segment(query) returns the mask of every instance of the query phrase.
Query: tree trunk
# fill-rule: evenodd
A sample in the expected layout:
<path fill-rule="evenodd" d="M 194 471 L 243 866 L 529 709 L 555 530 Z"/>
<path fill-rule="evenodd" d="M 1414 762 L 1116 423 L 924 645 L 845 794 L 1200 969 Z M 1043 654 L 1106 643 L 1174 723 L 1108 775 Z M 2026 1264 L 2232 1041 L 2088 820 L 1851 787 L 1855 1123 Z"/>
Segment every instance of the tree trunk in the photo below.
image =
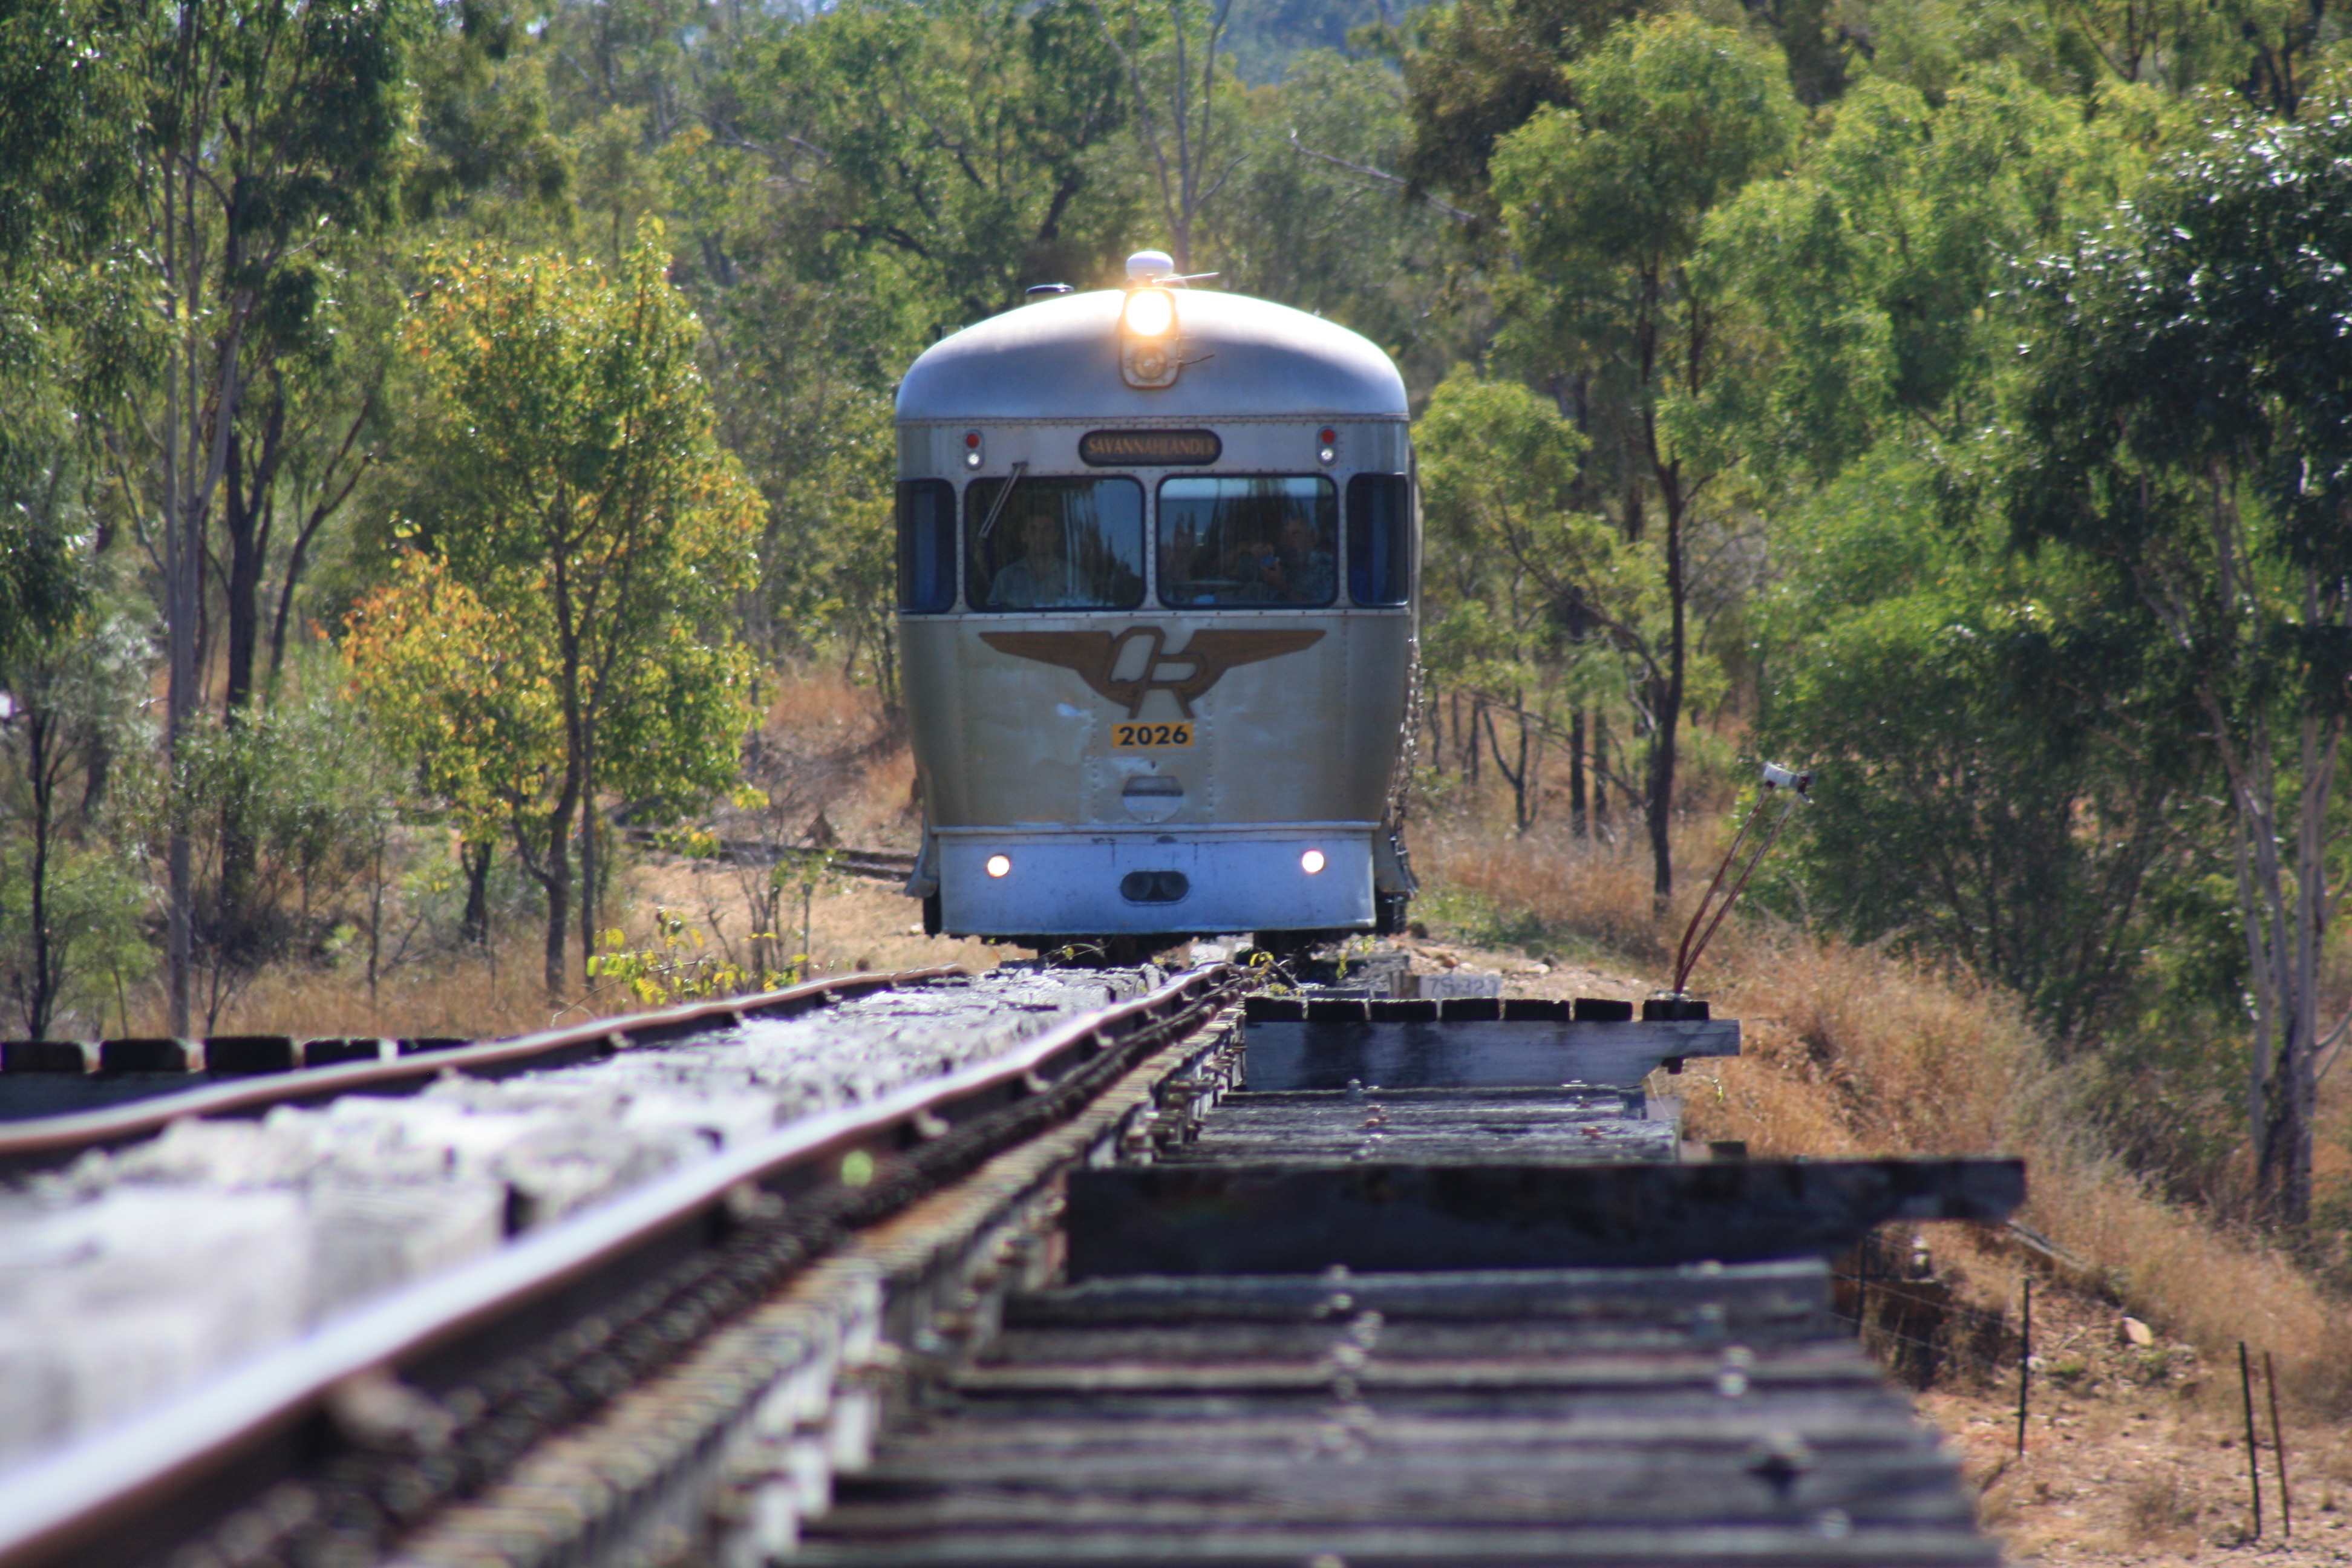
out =
<path fill-rule="evenodd" d="M 467 877 L 467 895 L 461 923 L 460 941 L 467 944 L 487 947 L 489 942 L 487 885 L 496 847 L 495 840 L 487 840 L 479 844 L 460 844 L 460 859 Z"/>
<path fill-rule="evenodd" d="M 595 952 L 599 914 L 599 866 L 596 798 L 592 763 L 585 771 L 587 774 L 578 834 L 582 871 L 582 890 L 580 929 L 583 978 Z"/>
<path fill-rule="evenodd" d="M 1686 588 L 1683 542 L 1684 509 L 1671 483 L 1665 489 L 1666 571 L 1671 618 L 1664 679 L 1653 681 L 1654 733 L 1651 752 L 1646 810 L 1654 865 L 1654 903 L 1661 918 L 1669 910 L 1673 890 L 1670 832 L 1677 758 L 1678 727 L 1685 684 Z"/>
<path fill-rule="evenodd" d="M 2282 866 L 2275 851 L 2287 837 L 2279 831 L 2278 784 L 2266 757 L 2252 757 L 2246 781 L 2261 792 L 2254 814 L 2242 814 L 2241 850 L 2251 842 L 2270 852 L 2258 853 L 2252 867 L 2267 920 L 2252 956 L 2270 960 L 2268 1019 L 2258 1017 L 2251 1099 L 2257 1206 L 2265 1221 L 2292 1231 L 2305 1228 L 2311 1217 L 2317 1048 L 2322 1032 L 2321 973 L 2331 904 L 2325 870 L 2333 782 L 2341 740 L 2341 721 L 2305 714 L 2301 721 L 2292 866 Z M 2306 581 L 2305 616 L 2314 623 L 2337 617 L 2320 615 L 2316 584 Z"/>
<path fill-rule="evenodd" d="M 1591 812 L 1594 837 L 1605 839 L 1608 836 L 1609 791 L 1606 771 L 1610 738 L 1606 714 L 1596 710 L 1593 717 Z"/>
<path fill-rule="evenodd" d="M 1572 710 L 1570 739 L 1569 785 L 1571 828 L 1574 836 L 1580 839 L 1587 837 L 1589 833 L 1587 792 L 1585 772 L 1586 724 L 1584 711 L 1580 706 Z"/>
<path fill-rule="evenodd" d="M 175 335 L 166 354 L 163 477 L 164 594 L 169 656 L 165 735 L 165 801 L 167 818 L 167 966 L 168 1026 L 174 1037 L 186 1037 L 190 1030 L 193 889 L 191 850 L 184 813 L 186 731 L 194 700 L 194 596 L 187 589 L 196 556 L 187 534 L 194 532 L 181 483 L 184 338 Z M 167 172 L 164 180 L 166 268 L 176 253 L 177 232 L 173 209 L 176 174 Z M 171 314 L 178 316 L 175 292 Z"/>
<path fill-rule="evenodd" d="M 547 844 L 547 865 L 541 879 L 548 902 L 543 981 L 550 1002 L 562 1002 L 567 989 L 566 937 L 572 886 L 571 850 L 571 819 L 573 792 L 569 788 L 549 827 Z"/>
<path fill-rule="evenodd" d="M 233 724 L 250 703 L 260 640 L 262 590 L 274 512 L 273 493 L 283 455 L 285 405 L 282 390 L 273 394 L 260 450 L 247 465 L 242 432 L 231 429 L 224 489 L 223 521 L 229 551 L 226 611 L 227 662 L 225 681 L 225 714 Z"/>
<path fill-rule="evenodd" d="M 55 1008 L 56 988 L 52 982 L 51 934 L 47 907 L 49 850 L 53 836 L 55 783 L 48 753 L 57 739 L 51 717 L 37 708 L 27 718 L 27 771 L 33 795 L 32 870 L 29 910 L 33 952 L 31 989 L 24 1003 L 27 1037 L 44 1039 Z"/>

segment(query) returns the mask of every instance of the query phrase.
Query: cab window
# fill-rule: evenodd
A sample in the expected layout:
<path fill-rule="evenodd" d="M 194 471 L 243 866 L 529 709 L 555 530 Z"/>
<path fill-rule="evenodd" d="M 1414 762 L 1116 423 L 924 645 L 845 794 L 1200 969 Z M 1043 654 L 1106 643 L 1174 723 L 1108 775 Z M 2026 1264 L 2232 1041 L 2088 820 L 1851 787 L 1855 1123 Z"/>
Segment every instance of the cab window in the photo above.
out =
<path fill-rule="evenodd" d="M 1349 595 L 1357 605 L 1391 607 L 1406 604 L 1411 595 L 1412 542 L 1411 482 L 1407 475 L 1363 474 L 1349 479 L 1347 514 Z"/>
<path fill-rule="evenodd" d="M 1143 491 L 1139 481 L 1124 477 L 1031 478 L 1024 475 L 1013 480 L 981 479 L 967 485 L 964 502 L 968 602 L 976 610 L 1007 611 L 1134 608 L 1143 598 Z"/>
<path fill-rule="evenodd" d="M 1160 591 L 1161 602 L 1171 606 L 1327 605 L 1335 598 L 1338 528 L 1336 488 L 1323 476 L 1224 477 L 1191 476 L 1164 479 L 1159 489 Z"/>
<path fill-rule="evenodd" d="M 901 481 L 897 489 L 898 574 L 899 610 L 915 613 L 938 613 L 952 608 L 955 591 L 954 553 L 954 491 L 951 485 L 939 479 Z"/>

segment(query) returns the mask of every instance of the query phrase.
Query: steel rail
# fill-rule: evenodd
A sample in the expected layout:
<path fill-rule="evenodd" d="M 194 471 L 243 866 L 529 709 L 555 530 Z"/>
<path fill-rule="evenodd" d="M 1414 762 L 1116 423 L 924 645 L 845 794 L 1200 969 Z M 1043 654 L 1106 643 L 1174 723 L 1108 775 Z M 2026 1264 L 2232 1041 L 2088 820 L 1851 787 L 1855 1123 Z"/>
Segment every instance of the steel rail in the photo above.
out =
<path fill-rule="evenodd" d="M 819 980 L 782 990 L 605 1018 L 505 1040 L 398 1057 L 270 1074 L 247 1082 L 215 1085 L 144 1099 L 125 1105 L 6 1124 L 0 1131 L 0 1173 L 64 1163 L 90 1149 L 114 1147 L 154 1135 L 181 1118 L 249 1115 L 284 1105 L 314 1103 L 352 1093 L 420 1089 L 447 1072 L 487 1077 L 542 1068 L 707 1031 L 715 1026 L 777 1013 L 792 1014 L 832 1001 L 967 973 L 959 966 L 936 966 L 893 973 L 856 973 Z"/>
<path fill-rule="evenodd" d="M 782 1186 L 802 1195 L 858 1183 L 846 1168 L 863 1164 L 868 1182 L 881 1164 L 1001 1110 L 1053 1091 L 1058 1080 L 1190 1029 L 1252 981 L 1248 973 L 1223 964 L 1184 974 L 1141 998 L 1071 1019 L 1000 1058 L 899 1090 L 869 1106 L 824 1113 L 698 1164 L 480 1259 L 386 1297 L 299 1342 L 188 1391 L 162 1407 L 0 1479 L 0 1568 L 63 1568 L 89 1562 L 110 1537 L 178 1502 L 210 1511 L 223 1479 L 267 1464 L 271 1447 L 296 1442 L 302 1428 L 333 1430 L 337 1392 L 374 1386 L 488 1328 L 507 1323 L 667 1241 L 720 1234 L 746 1203 Z M 677 1014 L 656 1016 L 677 1027 Z"/>

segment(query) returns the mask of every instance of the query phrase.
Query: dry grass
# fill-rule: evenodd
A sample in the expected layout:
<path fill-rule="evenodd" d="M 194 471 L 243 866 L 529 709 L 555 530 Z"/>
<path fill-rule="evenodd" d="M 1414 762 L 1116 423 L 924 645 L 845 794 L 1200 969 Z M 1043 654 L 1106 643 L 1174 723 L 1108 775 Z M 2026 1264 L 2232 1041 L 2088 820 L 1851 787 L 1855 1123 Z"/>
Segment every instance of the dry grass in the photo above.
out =
<path fill-rule="evenodd" d="M 919 831 L 919 813 L 913 797 L 914 765 L 901 727 L 887 719 L 872 689 L 854 685 L 829 668 L 811 668 L 775 675 L 763 724 L 747 749 L 745 775 L 769 797 L 768 806 L 756 812 L 721 806 L 715 819 L 721 831 L 795 842 L 843 841 L 862 847 L 913 848 Z"/>
<path fill-rule="evenodd" d="M 1605 844 L 1575 838 L 1555 827 L 1541 826 L 1526 837 L 1457 821 L 1424 827 L 1412 838 L 1415 868 L 1429 893 L 1474 900 L 1507 925 L 1516 914 L 1532 915 L 1551 931 L 1598 943 L 1622 958 L 1657 965 L 1671 956 L 1664 932 L 1650 913 L 1654 877 L 1646 845 L 1625 839 Z M 1696 836 L 1679 848 L 1685 858 L 1702 848 Z"/>
<path fill-rule="evenodd" d="M 605 983 L 554 1005 L 543 991 L 543 917 L 509 914 L 489 952 L 416 942 L 417 920 L 394 891 L 383 913 L 386 958 L 373 986 L 368 984 L 363 903 L 339 915 L 356 934 L 331 961 L 314 957 L 277 962 L 241 980 L 207 1034 L 285 1034 L 299 1038 L 378 1036 L 489 1038 L 522 1034 L 582 1018 L 642 1010 L 644 1005 L 624 984 Z M 772 675 L 765 719 L 750 749 L 750 772 L 771 803 L 758 811 L 723 805 L 714 821 L 721 833 L 785 845 L 835 841 L 867 847 L 914 847 L 920 820 L 911 803 L 912 763 L 900 731 L 885 717 L 873 693 L 826 668 Z M 682 861 L 618 847 L 624 864 L 598 929 L 621 928 L 632 947 L 651 947 L 656 910 L 667 908 L 695 922 L 709 949 L 750 965 L 743 938 L 756 928 L 750 900 L 769 879 L 764 867 Z M 997 956 L 978 943 L 940 943 L 921 937 L 918 906 L 877 883 L 834 885 L 819 895 L 812 933 L 814 973 L 959 963 L 985 969 Z M 168 1033 L 168 1011 L 160 975 L 127 988 L 120 1007 L 107 1008 L 105 1027 L 133 1036 Z M 437 832 L 413 835 L 405 851 L 413 861 L 444 854 Z M 792 897 L 790 918 L 791 952 L 799 949 L 799 903 Z"/>
<path fill-rule="evenodd" d="M 550 1004 L 541 984 L 543 936 L 537 926 L 509 931 L 489 954 L 442 955 L 383 970 L 371 996 L 363 954 L 337 963 L 282 963 L 268 965 L 227 1001 L 212 1033 L 286 1035 L 299 1039 L 355 1037 L 491 1038 L 528 1033 L 577 1017 L 635 1010 L 619 996 L 594 997 L 562 1009 Z M 151 981 L 128 995 L 131 1033 L 155 1036 L 168 1033 L 168 1012 L 161 984 Z"/>
<path fill-rule="evenodd" d="M 2169 1544 L 2194 1528 L 2197 1518 L 2196 1503 L 2175 1471 L 2166 1470 L 2139 1479 L 2127 1491 L 2125 1502 L 2125 1523 L 2129 1542 L 2137 1545 Z"/>
<path fill-rule="evenodd" d="M 1747 1025 L 1747 1055 L 1733 1061 L 1696 1063 L 1669 1090 L 1683 1095 L 1692 1139 L 1743 1139 L 1756 1154 L 2009 1153 L 2026 1158 L 2032 1196 L 2021 1220 L 2089 1264 L 2093 1285 L 2168 1337 L 2195 1345 L 2210 1364 L 2233 1363 L 2240 1339 L 2278 1356 L 2282 1385 L 2313 1416 L 2352 1412 L 2352 1372 L 2342 1353 L 2352 1315 L 2279 1250 L 2164 1201 L 2101 1148 L 2068 1084 L 2013 997 L 1975 980 L 1798 931 L 1767 918 L 1737 915 L 1717 938 L 1692 986 Z M 1649 858 L 1635 846 L 1594 846 L 1540 832 L 1526 839 L 1458 824 L 1423 837 L 1418 863 L 1433 891 L 1475 902 L 1480 920 L 1522 946 L 1598 944 L 1664 984 L 1684 924 L 1720 853 L 1720 830 L 1708 826 L 1678 842 L 1675 909 L 1668 921 L 1653 916 Z M 1999 1233 L 1937 1237 L 1938 1256 L 1955 1264 L 1979 1306 L 2013 1303 L 2025 1262 Z"/>

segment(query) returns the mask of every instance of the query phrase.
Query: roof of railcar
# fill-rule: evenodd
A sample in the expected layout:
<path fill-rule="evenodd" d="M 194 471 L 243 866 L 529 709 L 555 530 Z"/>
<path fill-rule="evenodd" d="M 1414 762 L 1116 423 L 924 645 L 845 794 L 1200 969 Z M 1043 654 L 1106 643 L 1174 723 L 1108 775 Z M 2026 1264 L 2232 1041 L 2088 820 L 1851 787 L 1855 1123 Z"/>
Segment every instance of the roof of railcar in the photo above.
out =
<path fill-rule="evenodd" d="M 901 421 L 1245 417 L 1260 416 L 1351 418 L 1407 416 L 1406 389 L 1394 363 L 1376 344 L 1352 331 L 1291 308 L 1244 296 L 1201 289 L 1179 289 L 1175 295 L 1184 369 L 1174 386 L 1142 390 L 1127 385 L 1120 372 L 1118 317 L 1126 292 L 1115 289 L 1048 297 L 964 329 L 933 345 L 911 365 L 898 392 L 897 415 Z"/>

